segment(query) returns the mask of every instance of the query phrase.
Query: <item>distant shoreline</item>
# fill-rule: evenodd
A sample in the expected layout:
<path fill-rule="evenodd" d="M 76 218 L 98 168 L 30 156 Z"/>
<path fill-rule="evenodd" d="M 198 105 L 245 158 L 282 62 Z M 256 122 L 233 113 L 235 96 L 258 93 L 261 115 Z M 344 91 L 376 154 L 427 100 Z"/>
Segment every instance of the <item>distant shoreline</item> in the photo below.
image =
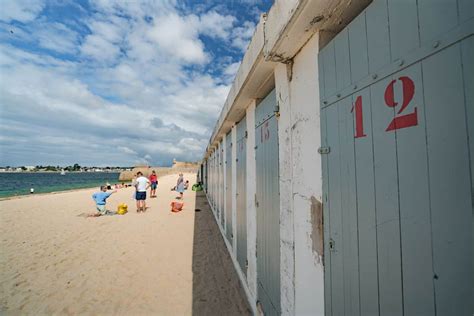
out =
<path fill-rule="evenodd" d="M 26 194 L 16 195 L 4 197 L 0 197 L 0 201 L 16 199 L 21 199 L 36 196 L 49 195 L 53 194 L 68 193 L 79 191 L 83 191 L 92 189 L 98 187 L 96 186 L 90 186 L 92 187 L 82 188 L 68 189 L 56 191 L 48 192 L 35 193 L 31 194 Z"/>
<path fill-rule="evenodd" d="M 109 183 L 113 186 L 126 181 L 118 181 L 120 173 L 116 172 L 71 172 L 70 174 L 62 175 L 57 172 L 13 172 L 11 173 L 0 173 L 0 200 L 29 196 L 33 195 L 48 194 L 54 192 L 61 192 L 92 188 Z M 34 188 L 34 193 L 30 194 L 30 188 Z"/>
<path fill-rule="evenodd" d="M 1 171 L 0 174 L 13 174 L 32 173 L 61 173 L 61 171 Z M 65 170 L 66 175 L 68 173 L 120 173 L 124 170 L 118 171 L 114 170 L 100 171 L 67 171 Z"/>

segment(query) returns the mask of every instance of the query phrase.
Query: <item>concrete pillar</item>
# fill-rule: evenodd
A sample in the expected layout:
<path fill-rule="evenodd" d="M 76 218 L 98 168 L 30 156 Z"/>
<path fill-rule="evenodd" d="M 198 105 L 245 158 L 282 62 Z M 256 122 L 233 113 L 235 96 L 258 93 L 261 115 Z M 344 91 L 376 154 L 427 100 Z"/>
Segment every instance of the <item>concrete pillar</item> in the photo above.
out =
<path fill-rule="evenodd" d="M 216 194 L 216 209 L 219 209 L 218 215 L 219 225 L 220 226 L 222 216 L 223 216 L 221 208 L 221 191 L 222 189 L 220 184 L 221 182 L 221 178 L 223 177 L 222 172 L 221 163 L 222 151 L 222 147 L 220 141 L 217 146 L 218 156 L 217 162 L 216 165 L 217 173 Z"/>
<path fill-rule="evenodd" d="M 247 276 L 247 280 L 249 291 L 254 300 L 250 303 L 256 304 L 257 292 L 257 260 L 256 256 L 257 220 L 255 201 L 256 187 L 256 168 L 255 145 L 255 114 L 256 102 L 254 99 L 247 108 L 246 111 L 246 120 L 248 136 L 247 140 L 246 157 L 246 162 L 247 166 L 246 171 L 246 194 L 247 216 L 247 255 L 248 261 Z"/>
<path fill-rule="evenodd" d="M 227 196 L 226 192 L 227 176 L 227 170 L 225 162 L 226 162 L 227 152 L 227 139 L 225 134 L 222 139 L 222 148 L 221 152 L 222 156 L 222 164 L 221 166 L 223 174 L 223 182 L 221 188 L 223 191 L 221 192 L 223 200 L 221 200 L 222 204 L 222 210 L 224 218 L 223 230 L 226 235 L 227 231 L 227 221 L 229 220 L 227 217 Z"/>
<path fill-rule="evenodd" d="M 292 64 L 277 66 L 275 72 L 276 89 L 281 115 L 279 121 L 280 160 L 281 252 L 282 310 L 283 314 L 307 315 L 324 315 L 324 271 L 322 259 L 323 253 L 322 200 L 322 189 L 321 158 L 317 151 L 320 144 L 320 106 L 317 56 L 318 48 L 318 36 L 316 33 L 305 45 L 294 59 Z"/>
<path fill-rule="evenodd" d="M 280 115 L 278 121 L 279 147 L 280 203 L 280 254 L 281 258 L 280 263 L 281 305 L 282 315 L 294 315 L 295 287 L 294 283 L 295 279 L 294 234 L 293 204 L 292 177 L 292 153 L 291 134 L 292 128 L 290 94 L 290 90 L 288 77 L 290 69 L 284 64 L 278 64 L 275 69 L 275 86 L 277 103 L 279 107 Z"/>
<path fill-rule="evenodd" d="M 231 160 L 232 168 L 231 166 L 232 174 L 232 190 L 231 194 L 232 198 L 232 225 L 233 243 L 232 247 L 234 256 L 237 256 L 237 209 L 237 189 L 236 191 L 237 183 L 237 167 L 236 163 L 237 151 L 237 129 L 235 124 L 232 128 L 231 132 L 232 152 L 231 156 L 232 156 Z"/>
<path fill-rule="evenodd" d="M 321 156 L 317 151 L 321 144 L 320 113 L 320 103 L 318 71 L 318 60 L 314 53 L 319 51 L 319 37 L 317 33 L 305 46 L 295 59 L 293 67 L 294 76 L 291 95 L 293 105 L 301 105 L 292 107 L 292 117 L 294 126 L 292 136 L 293 150 L 293 179 L 295 222 L 295 256 L 298 260 L 295 267 L 298 272 L 296 276 L 296 314 L 303 314 L 310 311 L 316 314 L 324 315 L 324 271 L 323 262 L 322 189 L 322 167 Z"/>

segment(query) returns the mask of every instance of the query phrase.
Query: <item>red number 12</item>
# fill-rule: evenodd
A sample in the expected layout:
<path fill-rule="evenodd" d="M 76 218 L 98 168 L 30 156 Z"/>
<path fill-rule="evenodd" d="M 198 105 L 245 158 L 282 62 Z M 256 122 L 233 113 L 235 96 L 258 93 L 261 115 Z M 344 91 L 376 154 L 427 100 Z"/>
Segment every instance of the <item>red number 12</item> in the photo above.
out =
<path fill-rule="evenodd" d="M 411 113 L 401 115 L 413 99 L 415 92 L 415 85 L 412 79 L 406 76 L 403 76 L 398 79 L 402 84 L 403 97 L 401 106 L 397 113 L 397 115 L 390 123 L 386 129 L 386 132 L 418 125 L 417 107 L 414 107 L 414 111 Z M 355 112 L 355 138 L 365 137 L 363 119 L 362 96 L 358 96 L 351 110 L 351 113 Z M 387 86 L 384 94 L 385 104 L 391 108 L 395 108 L 399 103 L 395 101 L 394 92 L 394 85 L 398 80 L 392 80 Z"/>

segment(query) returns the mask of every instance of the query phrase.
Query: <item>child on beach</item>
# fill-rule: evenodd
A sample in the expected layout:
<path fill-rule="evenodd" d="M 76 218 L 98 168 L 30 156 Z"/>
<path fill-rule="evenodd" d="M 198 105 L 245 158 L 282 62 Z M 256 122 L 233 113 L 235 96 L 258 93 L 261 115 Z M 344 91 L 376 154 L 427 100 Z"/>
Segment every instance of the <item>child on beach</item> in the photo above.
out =
<path fill-rule="evenodd" d="M 183 193 L 185 188 L 184 184 L 184 180 L 183 175 L 181 172 L 179 175 L 178 181 L 177 179 L 176 191 L 179 192 L 180 196 L 176 198 L 178 199 L 183 199 Z"/>
<path fill-rule="evenodd" d="M 158 179 L 155 170 L 153 170 L 151 175 L 149 177 L 149 181 L 151 182 L 150 191 L 150 197 L 152 198 L 156 197 L 156 190 L 158 183 Z"/>
<path fill-rule="evenodd" d="M 118 192 L 115 190 L 111 192 L 107 192 L 107 186 L 100 186 L 100 191 L 93 194 L 92 197 L 93 199 L 96 203 L 97 213 L 95 213 L 88 216 L 91 217 L 96 217 L 105 215 L 109 213 L 106 208 L 106 201 L 108 197 L 114 193 Z"/>

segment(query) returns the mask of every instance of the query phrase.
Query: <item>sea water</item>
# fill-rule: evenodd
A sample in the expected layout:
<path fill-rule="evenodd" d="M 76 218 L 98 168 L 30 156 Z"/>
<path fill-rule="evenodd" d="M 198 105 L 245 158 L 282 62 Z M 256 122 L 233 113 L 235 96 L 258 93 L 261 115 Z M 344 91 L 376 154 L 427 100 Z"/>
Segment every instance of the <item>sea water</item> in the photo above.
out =
<path fill-rule="evenodd" d="M 23 172 L 21 173 L 0 173 L 0 197 L 6 197 L 18 195 L 25 195 L 30 194 L 30 189 L 33 188 L 35 193 L 43 193 L 83 188 L 98 187 L 107 183 L 113 184 L 118 183 L 119 173 L 97 172 L 69 172 L 64 175 L 54 172 Z"/>

